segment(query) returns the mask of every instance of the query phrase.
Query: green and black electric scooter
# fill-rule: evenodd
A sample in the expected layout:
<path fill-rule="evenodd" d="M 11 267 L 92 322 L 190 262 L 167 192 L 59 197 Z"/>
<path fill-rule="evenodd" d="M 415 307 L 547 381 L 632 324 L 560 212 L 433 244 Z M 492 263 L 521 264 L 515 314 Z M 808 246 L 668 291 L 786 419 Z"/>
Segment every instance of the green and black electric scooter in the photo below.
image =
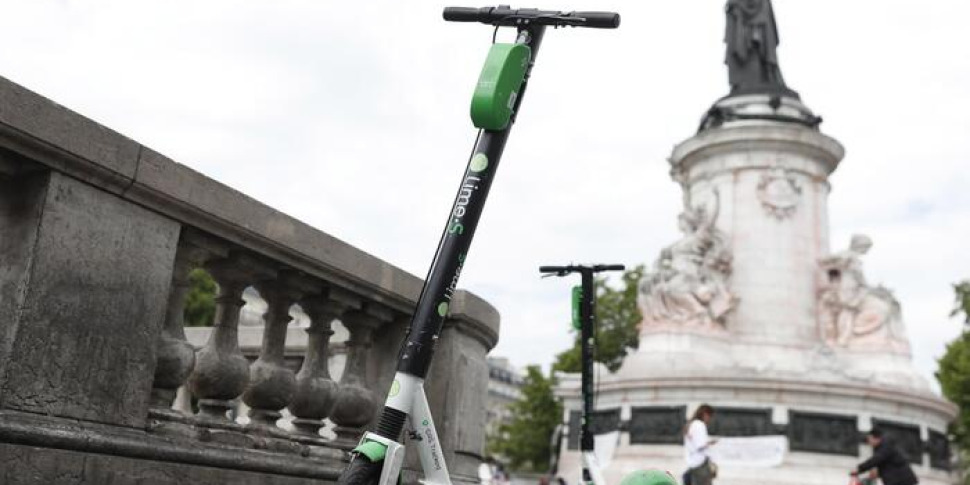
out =
<path fill-rule="evenodd" d="M 487 196 L 513 123 L 520 108 L 524 94 L 546 27 L 566 27 L 617 28 L 620 21 L 620 14 L 608 12 L 566 12 L 500 7 L 478 8 L 449 7 L 444 9 L 444 20 L 483 23 L 496 27 L 510 27 L 518 30 L 515 43 L 493 43 L 475 89 L 471 106 L 471 120 L 480 131 L 417 304 L 406 339 L 400 354 L 398 367 L 375 430 L 365 434 L 352 454 L 350 464 L 339 479 L 340 485 L 393 485 L 397 483 L 404 459 L 404 447 L 400 439 L 406 423 L 418 446 L 425 484 L 446 485 L 451 483 L 423 387 L 423 382 L 431 363 L 434 350 Z"/>
<path fill-rule="evenodd" d="M 574 328 L 580 331 L 581 365 L 581 394 L 583 402 L 581 421 L 580 449 L 582 456 L 582 485 L 606 485 L 600 465 L 594 453 L 594 437 L 589 429 L 589 419 L 593 412 L 593 379 L 595 307 L 595 297 L 594 278 L 596 273 L 608 271 L 622 271 L 626 268 L 622 265 L 570 265 L 566 266 L 540 266 L 539 271 L 547 276 L 566 276 L 573 273 L 581 273 L 581 285 L 572 288 L 572 317 Z"/>

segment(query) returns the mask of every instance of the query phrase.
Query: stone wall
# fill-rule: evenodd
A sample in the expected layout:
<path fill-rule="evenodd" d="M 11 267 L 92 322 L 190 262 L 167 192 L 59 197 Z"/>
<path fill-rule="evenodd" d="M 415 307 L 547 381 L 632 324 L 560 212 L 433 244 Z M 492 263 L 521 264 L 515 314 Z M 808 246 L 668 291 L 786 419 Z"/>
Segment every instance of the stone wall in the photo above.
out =
<path fill-rule="evenodd" d="M 419 278 L 260 203 L 0 77 L 0 449 L 0 483 L 316 483 L 335 480 L 344 464 L 346 452 L 374 421 L 391 378 L 397 353 L 423 282 Z M 499 315 L 492 306 L 470 293 L 457 293 L 428 383 L 429 398 L 456 481 L 472 482 L 482 454 L 487 376 L 486 354 L 497 342 Z M 218 283 L 216 322 L 203 346 L 193 346 L 186 340 L 182 317 L 191 269 L 204 267 Z M 247 359 L 240 350 L 238 329 L 243 290 L 253 287 L 267 304 L 261 348 Z M 328 371 L 332 322 L 339 320 L 348 331 L 345 369 L 337 383 Z M 296 370 L 286 340 L 292 307 L 297 304 L 310 320 Z M 172 408 L 179 388 L 189 389 L 199 411 L 193 415 Z M 318 432 L 326 419 L 336 424 L 336 439 L 326 439 Z M 250 414 L 247 425 L 230 418 L 241 401 Z M 286 431 L 275 424 L 284 411 L 296 418 Z"/>

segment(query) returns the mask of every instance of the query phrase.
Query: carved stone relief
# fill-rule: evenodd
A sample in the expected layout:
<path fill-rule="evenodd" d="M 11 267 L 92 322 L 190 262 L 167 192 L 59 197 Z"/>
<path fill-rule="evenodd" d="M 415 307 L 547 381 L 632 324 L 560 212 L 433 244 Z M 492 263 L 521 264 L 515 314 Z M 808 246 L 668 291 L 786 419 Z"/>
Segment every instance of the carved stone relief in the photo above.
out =
<path fill-rule="evenodd" d="M 680 240 L 663 249 L 652 270 L 642 278 L 639 287 L 638 300 L 643 317 L 642 326 L 670 324 L 722 328 L 727 314 L 735 307 L 737 300 L 728 289 L 727 281 L 731 271 L 732 256 L 726 235 L 715 227 L 719 211 L 719 197 L 715 190 L 711 212 L 705 207 L 693 207 L 688 203 L 679 217 L 680 228 L 685 234 Z"/>
<path fill-rule="evenodd" d="M 819 262 L 823 280 L 819 295 L 820 319 L 823 337 L 829 345 L 850 348 L 881 349 L 908 352 L 909 348 L 901 315 L 900 305 L 890 290 L 880 285 L 872 286 L 866 281 L 861 257 L 868 252 L 872 245 L 871 239 L 864 235 L 854 235 L 849 249 L 823 258 Z"/>
<path fill-rule="evenodd" d="M 784 168 L 776 167 L 763 174 L 757 186 L 757 197 L 768 214 L 780 220 L 792 216 L 796 210 L 801 197 L 802 188 L 795 177 Z"/>

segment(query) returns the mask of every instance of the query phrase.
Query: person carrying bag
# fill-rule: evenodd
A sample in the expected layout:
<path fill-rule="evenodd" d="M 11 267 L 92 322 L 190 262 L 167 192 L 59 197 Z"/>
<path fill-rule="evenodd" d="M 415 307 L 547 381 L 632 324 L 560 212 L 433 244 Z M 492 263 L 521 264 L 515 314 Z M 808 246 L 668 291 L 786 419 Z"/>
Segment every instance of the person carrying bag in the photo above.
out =
<path fill-rule="evenodd" d="M 701 404 L 685 427 L 684 436 L 685 458 L 688 467 L 683 476 L 683 485 L 711 485 L 717 474 L 717 467 L 711 459 L 708 452 L 710 447 L 718 441 L 709 437 L 707 428 L 713 417 L 714 411 L 712 407 L 706 404 Z"/>

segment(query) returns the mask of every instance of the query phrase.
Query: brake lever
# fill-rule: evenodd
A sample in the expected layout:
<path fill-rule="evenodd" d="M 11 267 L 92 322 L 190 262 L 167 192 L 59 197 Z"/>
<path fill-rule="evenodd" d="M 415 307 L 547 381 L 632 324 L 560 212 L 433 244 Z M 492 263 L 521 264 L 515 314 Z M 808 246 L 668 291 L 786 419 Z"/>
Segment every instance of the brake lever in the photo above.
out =
<path fill-rule="evenodd" d="M 570 273 L 569 272 L 561 271 L 560 272 L 552 273 L 545 273 L 541 275 L 541 278 L 546 278 L 555 276 L 556 277 L 562 277 L 566 276 Z"/>

